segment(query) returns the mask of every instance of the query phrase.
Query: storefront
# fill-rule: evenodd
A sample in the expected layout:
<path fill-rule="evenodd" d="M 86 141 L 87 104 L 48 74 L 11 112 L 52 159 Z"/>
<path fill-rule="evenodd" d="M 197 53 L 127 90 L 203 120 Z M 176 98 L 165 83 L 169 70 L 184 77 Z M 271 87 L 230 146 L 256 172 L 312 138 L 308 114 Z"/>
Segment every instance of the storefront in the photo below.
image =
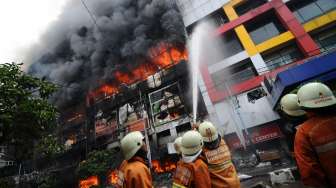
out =
<path fill-rule="evenodd" d="M 245 148 L 235 133 L 228 135 L 223 136 L 231 150 L 233 161 L 238 169 L 241 169 L 247 167 L 252 167 L 256 166 L 259 162 L 263 162 L 280 163 L 287 150 L 286 139 L 280 128 L 281 125 L 279 121 L 277 121 L 261 125 L 248 129 L 249 137 L 245 134 L 244 134 L 246 142 Z M 250 141 L 252 141 L 252 145 Z"/>

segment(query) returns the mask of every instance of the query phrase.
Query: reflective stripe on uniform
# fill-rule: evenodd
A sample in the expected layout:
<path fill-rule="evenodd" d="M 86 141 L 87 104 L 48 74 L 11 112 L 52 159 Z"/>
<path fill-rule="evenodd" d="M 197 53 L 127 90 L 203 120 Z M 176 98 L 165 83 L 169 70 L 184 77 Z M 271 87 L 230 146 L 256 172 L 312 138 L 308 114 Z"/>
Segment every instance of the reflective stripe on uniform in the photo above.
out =
<path fill-rule="evenodd" d="M 315 149 L 317 153 L 322 153 L 327 152 L 332 150 L 336 150 L 336 141 L 334 141 L 323 145 L 317 146 L 316 145 Z"/>
<path fill-rule="evenodd" d="M 172 188 L 188 188 L 184 186 L 176 183 L 174 181 L 173 184 Z"/>
<path fill-rule="evenodd" d="M 208 164 L 208 167 L 210 171 L 214 171 L 221 170 L 225 169 L 232 165 L 232 161 L 230 160 L 224 162 L 223 163 L 217 164 Z"/>

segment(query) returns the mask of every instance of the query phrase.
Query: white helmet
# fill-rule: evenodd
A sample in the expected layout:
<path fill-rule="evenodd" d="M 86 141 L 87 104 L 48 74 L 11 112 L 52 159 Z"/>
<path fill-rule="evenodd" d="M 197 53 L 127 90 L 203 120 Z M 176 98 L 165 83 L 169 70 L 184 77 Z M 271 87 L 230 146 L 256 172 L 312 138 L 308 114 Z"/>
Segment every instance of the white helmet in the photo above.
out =
<path fill-rule="evenodd" d="M 210 122 L 206 121 L 202 123 L 201 123 L 199 127 L 199 131 L 203 138 L 204 142 L 212 142 L 218 139 L 218 133 L 216 127 Z"/>
<path fill-rule="evenodd" d="M 298 101 L 300 106 L 302 107 L 309 108 L 318 108 L 331 106 L 336 104 L 336 99 L 329 87 L 322 83 L 312 82 L 314 83 L 309 83 L 304 85 L 299 89 L 297 94 L 299 101 Z"/>
<path fill-rule="evenodd" d="M 182 138 L 183 137 L 179 137 L 175 139 L 174 143 L 174 147 L 177 153 L 180 154 L 181 152 Z"/>
<path fill-rule="evenodd" d="M 182 137 L 182 141 L 181 150 L 182 154 L 187 155 L 191 155 L 195 154 L 201 150 L 202 150 L 203 145 L 203 141 L 202 137 L 199 132 L 193 130 L 186 132 Z"/>
<path fill-rule="evenodd" d="M 124 156 L 126 160 L 127 160 L 131 159 L 142 146 L 144 137 L 141 132 L 137 131 L 133 132 L 131 132 L 124 137 L 121 141 L 121 148 Z"/>
<path fill-rule="evenodd" d="M 305 114 L 305 111 L 301 110 L 301 109 L 298 103 L 298 96 L 295 94 L 288 94 L 284 96 L 283 96 L 280 102 L 281 110 L 287 114 L 287 115 L 294 116 L 294 117 L 301 116 Z"/>

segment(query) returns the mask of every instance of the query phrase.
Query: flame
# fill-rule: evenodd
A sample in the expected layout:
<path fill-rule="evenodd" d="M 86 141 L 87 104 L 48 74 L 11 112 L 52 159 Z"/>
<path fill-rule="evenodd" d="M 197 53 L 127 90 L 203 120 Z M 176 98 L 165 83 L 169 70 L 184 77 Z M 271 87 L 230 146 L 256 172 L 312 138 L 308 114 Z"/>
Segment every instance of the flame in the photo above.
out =
<path fill-rule="evenodd" d="M 84 180 L 80 180 L 79 185 L 80 188 L 90 188 L 91 186 L 95 186 L 99 185 L 98 178 L 97 176 L 91 176 Z"/>
<path fill-rule="evenodd" d="M 76 116 L 70 117 L 67 121 L 67 122 L 71 122 L 81 118 L 83 117 L 83 114 L 81 114 L 77 113 L 77 114 L 74 115 Z"/>
<path fill-rule="evenodd" d="M 143 63 L 133 68 L 131 72 L 124 72 L 118 71 L 114 72 L 117 83 L 124 83 L 128 85 L 132 84 L 138 81 L 146 80 L 150 75 L 154 75 L 159 69 L 165 69 L 177 64 L 182 60 L 187 60 L 187 54 L 186 50 L 180 50 L 171 46 L 163 43 L 149 50 L 149 54 L 151 58 L 151 62 Z M 105 84 L 96 90 L 88 94 L 88 98 L 92 98 L 95 99 L 102 95 L 106 97 L 118 93 L 118 86 L 111 84 Z"/>
<path fill-rule="evenodd" d="M 152 164 L 153 168 L 154 171 L 159 174 L 162 173 L 170 172 L 175 170 L 176 168 L 176 163 L 175 163 L 171 161 L 166 161 L 162 164 L 160 164 L 160 161 L 156 160 L 152 160 Z"/>
<path fill-rule="evenodd" d="M 118 175 L 117 171 L 113 170 L 108 177 L 108 180 L 110 184 L 117 184 L 118 180 Z"/>

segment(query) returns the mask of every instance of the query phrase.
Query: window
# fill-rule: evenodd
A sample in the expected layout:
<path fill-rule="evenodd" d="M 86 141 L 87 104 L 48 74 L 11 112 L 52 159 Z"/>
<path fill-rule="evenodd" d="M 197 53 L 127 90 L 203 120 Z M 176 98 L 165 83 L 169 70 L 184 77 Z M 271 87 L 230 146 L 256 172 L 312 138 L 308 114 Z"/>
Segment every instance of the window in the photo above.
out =
<path fill-rule="evenodd" d="M 292 0 L 286 4 L 288 5 L 288 6 L 295 16 L 300 22 L 300 23 L 304 23 L 310 20 L 327 12 L 336 8 L 336 0 Z"/>
<path fill-rule="evenodd" d="M 285 29 L 279 21 L 272 10 L 269 12 L 261 15 L 256 18 L 257 19 L 252 20 L 246 24 L 246 28 L 255 44 L 258 44 L 271 38 L 278 35 L 283 32 L 285 31 Z"/>
<path fill-rule="evenodd" d="M 217 90 L 226 90 L 226 87 L 237 84 L 254 77 L 258 74 L 257 73 L 252 63 L 249 58 L 247 59 L 235 64 L 221 70 L 212 74 L 211 75 L 212 79 Z"/>
<path fill-rule="evenodd" d="M 228 57 L 236 54 L 242 51 L 243 51 L 243 49 L 242 45 L 237 37 L 235 31 L 234 33 L 234 29 L 223 34 L 221 38 L 222 38 L 224 46 L 223 53 L 226 57 Z"/>
<path fill-rule="evenodd" d="M 224 59 L 232 56 L 244 50 L 241 44 L 234 31 L 232 30 L 231 30 L 219 36 L 213 37 L 215 36 L 209 35 L 207 39 L 203 41 L 202 46 L 202 50 L 206 51 L 208 53 L 206 53 L 202 56 L 208 65 L 216 64 Z"/>
<path fill-rule="evenodd" d="M 336 25 L 333 26 L 325 29 L 324 30 L 312 35 L 313 38 L 319 46 L 320 47 L 322 52 L 327 52 L 336 49 Z"/>
<path fill-rule="evenodd" d="M 229 22 L 229 21 L 225 14 L 223 9 L 221 8 L 217 10 L 208 16 L 206 17 L 209 18 L 215 23 L 215 25 L 219 27 L 220 26 L 224 24 Z"/>
<path fill-rule="evenodd" d="M 266 52 L 265 54 L 262 54 L 262 56 L 269 70 L 270 69 L 271 70 L 284 65 L 289 64 L 293 62 L 303 58 L 303 54 L 300 51 L 295 43 L 290 43 L 290 44 L 274 50 L 270 52 Z"/>
<path fill-rule="evenodd" d="M 256 8 L 266 3 L 268 1 L 266 0 L 247 0 L 242 3 L 236 6 L 235 9 L 237 13 L 239 16 L 244 14 L 251 10 Z"/>
<path fill-rule="evenodd" d="M 190 35 L 197 24 L 203 21 L 207 20 L 211 20 L 217 28 L 224 24 L 229 22 L 229 21 L 225 14 L 223 9 L 221 8 L 220 8 L 209 15 L 190 25 L 186 27 L 186 28 L 188 35 Z"/>

